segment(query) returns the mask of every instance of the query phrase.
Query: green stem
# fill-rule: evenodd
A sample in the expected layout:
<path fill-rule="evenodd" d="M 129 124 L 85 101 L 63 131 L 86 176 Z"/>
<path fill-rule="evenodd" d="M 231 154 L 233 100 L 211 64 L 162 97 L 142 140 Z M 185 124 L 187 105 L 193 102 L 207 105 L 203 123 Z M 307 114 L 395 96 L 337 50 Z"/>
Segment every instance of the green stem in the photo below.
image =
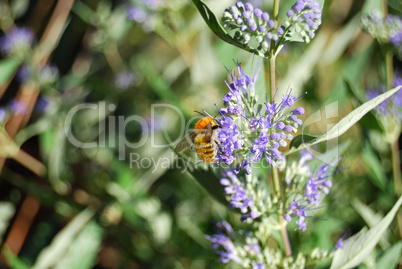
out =
<path fill-rule="evenodd" d="M 387 0 L 383 0 L 382 2 L 383 6 L 383 10 L 384 18 L 387 18 L 388 14 L 388 7 Z"/>
<path fill-rule="evenodd" d="M 281 1 L 277 0 L 274 0 L 274 7 L 273 9 L 274 15 L 273 17 L 275 25 L 274 27 L 276 28 L 278 26 L 278 22 L 279 8 L 279 2 Z"/>
<path fill-rule="evenodd" d="M 269 75 L 270 79 L 270 101 L 271 103 L 276 100 L 274 100 L 274 99 L 276 87 L 275 74 L 275 65 L 276 57 L 273 55 L 272 54 L 269 61 L 269 65 L 270 73 Z"/>
<path fill-rule="evenodd" d="M 398 139 L 394 139 L 396 140 L 391 144 L 392 162 L 393 171 L 394 185 L 394 190 L 397 197 L 399 197 L 402 193 L 401 173 L 400 166 L 400 159 L 399 146 Z"/>
<path fill-rule="evenodd" d="M 389 50 L 387 50 L 385 54 L 385 59 L 386 77 L 386 82 L 387 90 L 389 90 L 392 88 L 393 80 L 393 65 L 392 61 L 393 55 L 391 51 Z"/>
<path fill-rule="evenodd" d="M 399 135 L 394 141 L 390 143 L 391 148 L 392 162 L 392 166 L 394 185 L 394 193 L 398 198 L 402 193 L 401 170 L 400 165 L 400 160 L 399 145 L 398 141 L 399 139 Z M 391 89 L 393 85 L 393 73 L 394 75 L 393 66 L 393 54 L 388 48 L 385 53 L 386 82 L 387 90 Z M 398 228 L 400 237 L 402 237 L 402 213 L 397 213 Z M 388 7 L 387 0 L 382 0 L 383 8 L 384 18 L 388 17 Z"/>
<path fill-rule="evenodd" d="M 396 197 L 400 197 L 402 193 L 401 171 L 400 166 L 400 156 L 398 138 L 396 138 L 391 144 L 392 164 L 393 173 L 394 187 L 394 192 L 396 196 Z M 399 236 L 402 237 L 402 212 L 399 212 L 397 215 L 398 228 L 399 232 Z"/>
<path fill-rule="evenodd" d="M 276 89 L 275 72 L 275 63 L 276 59 L 275 52 L 275 43 L 272 39 L 270 49 L 269 69 L 270 87 L 270 103 L 274 102 L 274 98 Z M 285 250 L 286 256 L 291 256 L 292 252 L 290 243 L 286 227 L 286 223 L 283 216 L 283 209 L 281 206 L 278 213 L 278 221 L 280 225 L 281 229 L 281 235 Z M 276 167 L 272 167 L 272 177 L 274 188 L 275 194 L 278 198 L 283 200 L 279 175 L 279 171 Z M 278 25 L 279 3 L 279 0 L 274 0 L 274 13 L 273 20 L 274 18 L 275 27 L 279 26 Z"/>

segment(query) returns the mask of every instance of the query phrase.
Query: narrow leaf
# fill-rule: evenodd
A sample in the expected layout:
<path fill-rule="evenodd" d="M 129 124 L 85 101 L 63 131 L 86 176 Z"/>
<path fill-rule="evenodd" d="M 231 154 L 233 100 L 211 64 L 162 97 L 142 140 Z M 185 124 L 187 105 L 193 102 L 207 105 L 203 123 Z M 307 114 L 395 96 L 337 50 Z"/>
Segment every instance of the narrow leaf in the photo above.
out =
<path fill-rule="evenodd" d="M 21 62 L 18 58 L 7 58 L 0 61 L 0 86 L 1 86 L 8 82 L 16 71 L 19 66 Z"/>
<path fill-rule="evenodd" d="M 4 245 L 2 250 L 2 254 L 3 254 L 5 259 L 10 267 L 7 268 L 18 269 L 29 269 L 30 267 L 23 261 L 17 256 L 16 256 L 10 248 L 6 245 Z"/>
<path fill-rule="evenodd" d="M 402 202 L 402 196 L 396 203 L 389 213 L 379 222 L 371 229 L 367 231 L 366 227 L 362 229 L 359 233 L 351 237 L 344 242 L 344 249 L 339 249 L 335 252 L 332 264 L 330 269 L 341 268 L 352 268 L 358 265 L 369 255 L 380 239 L 392 221 L 400 206 Z"/>
<path fill-rule="evenodd" d="M 366 142 L 365 146 L 363 148 L 361 156 L 366 164 L 369 171 L 369 178 L 372 180 L 373 184 L 380 188 L 380 189 L 384 191 L 387 183 L 387 177 L 382 164 L 378 157 L 375 153 L 370 143 Z"/>
<path fill-rule="evenodd" d="M 84 229 L 87 224 L 91 219 L 95 213 L 91 209 L 87 208 L 79 213 L 68 225 L 55 236 L 51 244 L 47 247 L 42 250 L 37 259 L 36 262 L 32 268 L 34 269 L 37 268 L 54 268 L 65 254 L 68 249 L 76 236 Z"/>
<path fill-rule="evenodd" d="M 297 148 L 293 148 L 284 155 L 287 155 L 312 146 L 321 142 L 333 139 L 338 137 L 344 133 L 363 117 L 367 113 L 388 98 L 400 90 L 401 86 L 399 86 L 386 92 L 369 101 L 366 102 L 357 108 L 355 109 L 342 119 L 336 124 L 326 133 L 311 141 L 306 141 L 301 144 Z"/>
<path fill-rule="evenodd" d="M 383 254 L 383 256 L 377 261 L 376 268 L 377 269 L 387 268 L 390 269 L 396 268 L 396 267 L 401 256 L 402 246 L 402 241 L 400 241 L 397 243 Z"/>
<path fill-rule="evenodd" d="M 100 245 L 102 241 L 102 234 L 103 232 L 101 227 L 93 221 L 88 223 L 82 231 L 78 234 L 70 245 L 67 252 L 65 254 L 57 263 L 54 268 L 55 269 L 71 268 L 78 269 L 88 269 L 93 268 L 96 262 L 96 255 L 98 252 Z"/>
<path fill-rule="evenodd" d="M 382 1 L 374 0 L 366 0 L 362 8 L 362 14 L 364 15 L 369 14 L 375 10 L 376 12 L 380 12 L 381 15 L 385 14 L 384 13 L 383 7 L 383 3 Z"/>
<path fill-rule="evenodd" d="M 220 180 L 215 174 L 212 169 L 212 168 L 209 167 L 205 170 L 201 168 L 197 167 L 193 170 L 190 170 L 189 173 L 196 179 L 198 183 L 208 191 L 208 193 L 212 195 L 216 200 L 225 205 L 227 205 L 227 201 L 225 197 L 224 196 L 224 187 L 220 184 Z"/>
<path fill-rule="evenodd" d="M 356 199 L 351 203 L 354 208 L 364 220 L 367 224 L 369 228 L 373 227 L 383 218 L 383 214 L 380 212 L 376 213 L 368 206 L 363 203 L 357 199 Z M 379 243 L 382 248 L 385 249 L 389 248 L 390 244 L 388 241 L 389 235 L 388 231 L 384 233 L 384 234 L 380 240 Z"/>
<path fill-rule="evenodd" d="M 8 228 L 9 222 L 13 216 L 15 212 L 15 207 L 13 203 L 9 202 L 0 202 L 0 217 L 1 215 L 0 222 L 0 245 L 2 242 L 3 237 L 4 239 L 4 234 Z"/>
<path fill-rule="evenodd" d="M 302 134 L 297 136 L 291 141 L 290 146 L 290 148 L 297 148 L 304 143 L 308 143 L 315 140 L 319 136 L 312 135 Z"/>
<path fill-rule="evenodd" d="M 367 101 L 367 98 L 364 96 L 363 89 L 358 89 L 358 85 L 354 85 L 357 83 L 351 83 L 352 79 L 352 78 L 345 78 L 343 81 L 346 88 L 351 96 L 356 98 L 359 101 L 353 102 L 355 107 L 358 105 Z M 371 113 L 368 113 L 361 119 L 360 124 L 364 127 L 377 130 L 384 133 L 384 129 L 375 116 L 374 111 L 371 111 Z M 357 77 L 357 75 L 354 75 L 353 78 Z"/>

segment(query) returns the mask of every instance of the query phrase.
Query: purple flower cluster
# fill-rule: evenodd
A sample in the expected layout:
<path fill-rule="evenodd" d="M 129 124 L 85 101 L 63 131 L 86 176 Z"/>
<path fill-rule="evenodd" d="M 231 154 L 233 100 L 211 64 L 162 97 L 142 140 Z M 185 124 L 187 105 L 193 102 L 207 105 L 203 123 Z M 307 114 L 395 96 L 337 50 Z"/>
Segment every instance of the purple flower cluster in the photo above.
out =
<path fill-rule="evenodd" d="M 308 203 L 312 205 L 318 205 L 321 199 L 321 193 L 328 194 L 329 190 L 332 186 L 332 182 L 326 178 L 328 178 L 328 177 L 330 165 L 328 164 L 323 163 L 316 173 L 315 173 L 308 179 L 305 190 L 305 197 Z"/>
<path fill-rule="evenodd" d="M 288 208 L 289 211 L 291 211 L 291 214 L 286 214 L 284 217 L 286 221 L 290 222 L 292 217 L 299 217 L 299 219 L 295 223 L 299 225 L 298 229 L 304 230 L 305 232 L 307 223 L 305 222 L 306 214 L 306 206 L 302 206 L 297 202 L 294 200 L 293 200 Z"/>
<path fill-rule="evenodd" d="M 401 17 L 390 15 L 388 15 L 388 19 L 387 22 L 390 26 L 390 33 L 389 40 L 392 45 L 400 50 L 401 48 L 402 50 L 402 21 Z"/>
<path fill-rule="evenodd" d="M 235 250 L 235 246 L 230 237 L 231 237 L 233 230 L 229 223 L 224 221 L 216 224 L 218 229 L 217 234 L 211 235 L 213 236 L 207 235 L 206 236 L 207 239 L 212 242 L 211 246 L 220 257 L 219 260 L 223 263 L 227 263 L 231 260 L 236 262 L 240 262 L 240 259 Z"/>
<path fill-rule="evenodd" d="M 381 14 L 375 11 L 371 13 L 371 14 L 367 16 L 362 18 L 362 27 L 375 38 L 382 43 L 389 43 L 401 51 L 402 41 L 402 20 L 400 16 L 392 15 L 388 15 L 387 18 L 382 18 Z"/>
<path fill-rule="evenodd" d="M 126 89 L 130 87 L 134 84 L 134 76 L 132 72 L 128 71 L 124 71 L 116 75 L 114 79 L 114 84 L 117 88 L 122 90 Z"/>
<path fill-rule="evenodd" d="M 279 104 L 266 102 L 264 107 L 255 108 L 256 104 L 254 97 L 255 91 L 255 85 L 260 69 L 256 67 L 256 72 L 251 76 L 246 75 L 238 63 L 238 77 L 230 73 L 231 81 L 225 81 L 230 91 L 222 98 L 226 107 L 219 110 L 223 118 L 218 120 L 221 126 L 218 131 L 218 138 L 220 142 L 219 149 L 216 159 L 217 161 L 230 165 L 236 160 L 238 165 L 249 173 L 250 169 L 250 163 L 259 162 L 264 155 L 267 163 L 277 166 L 278 162 L 282 162 L 284 159 L 278 147 L 286 147 L 289 140 L 293 139 L 291 132 L 296 132 L 299 125 L 303 123 L 297 116 L 304 114 L 304 109 L 299 107 L 286 113 L 284 112 L 288 107 L 292 107 L 298 98 L 289 94 L 283 95 L 282 100 Z"/>
<path fill-rule="evenodd" d="M 230 82 L 229 79 L 225 81 L 226 84 L 229 89 L 229 91 L 223 98 L 224 103 L 227 107 L 221 110 L 221 112 L 236 115 L 240 115 L 245 116 L 245 109 L 244 98 L 249 95 L 254 97 L 255 89 L 255 85 L 261 66 L 259 67 L 258 71 L 254 74 L 253 78 L 244 73 L 239 63 L 237 63 L 237 68 L 239 76 L 236 76 L 232 73 L 230 73 Z"/>
<path fill-rule="evenodd" d="M 236 159 L 236 152 L 240 151 L 245 143 L 245 139 L 242 135 L 240 127 L 233 121 L 232 117 L 236 118 L 240 118 L 240 122 L 245 116 L 246 105 L 245 105 L 244 100 L 248 94 L 253 95 L 255 90 L 254 88 L 255 82 L 258 76 L 258 71 L 253 77 L 253 79 L 246 75 L 238 63 L 238 70 L 239 76 L 237 77 L 230 73 L 231 80 L 226 80 L 226 84 L 230 90 L 223 98 L 225 108 L 221 108 L 220 111 L 222 118 L 218 120 L 219 124 L 224 128 L 219 128 L 218 133 L 218 138 L 220 142 L 220 149 L 216 158 L 218 162 L 222 162 L 228 165 L 232 164 Z"/>
<path fill-rule="evenodd" d="M 254 40 L 258 45 L 257 50 L 267 53 L 273 40 L 276 47 L 283 38 L 284 34 L 292 27 L 304 38 L 305 42 L 309 42 L 314 36 L 314 33 L 318 28 L 321 23 L 321 8 L 320 3 L 312 0 L 299 0 L 294 5 L 287 13 L 288 20 L 281 26 L 275 26 L 274 20 L 270 18 L 269 14 L 257 8 L 254 8 L 252 4 L 239 2 L 225 10 L 222 19 L 224 27 L 230 30 L 235 30 L 234 39 L 244 44 L 251 44 Z"/>
<path fill-rule="evenodd" d="M 308 207 L 315 206 L 319 205 L 321 198 L 322 193 L 327 194 L 332 186 L 332 182 L 328 178 L 331 172 L 330 168 L 338 163 L 339 160 L 330 164 L 326 163 L 322 163 L 319 169 L 314 173 L 310 172 L 310 170 L 306 164 L 306 162 L 312 158 L 312 155 L 306 151 L 301 152 L 301 157 L 299 163 L 303 170 L 308 171 L 310 175 L 307 180 L 304 191 L 304 196 L 297 201 L 294 198 L 288 208 L 289 213 L 285 215 L 285 219 L 289 222 L 292 217 L 300 217 L 296 223 L 300 226 L 298 229 L 305 230 L 306 228 L 306 224 L 305 220 L 306 216 L 306 211 Z"/>
<path fill-rule="evenodd" d="M 142 26 L 142 29 L 147 33 L 152 32 L 155 28 L 160 16 L 160 12 L 165 8 L 170 6 L 167 1 L 159 0 L 143 0 L 138 4 L 129 4 L 126 13 L 128 19 L 137 23 Z M 177 8 L 181 8 L 177 5 L 171 5 Z"/>
<path fill-rule="evenodd" d="M 229 204 L 230 208 L 238 208 L 243 215 L 241 217 L 241 221 L 245 221 L 249 218 L 254 219 L 258 217 L 259 213 L 257 212 L 252 199 L 246 192 L 242 183 L 232 171 L 226 171 L 223 178 L 220 181 L 221 185 L 225 186 L 224 192 L 228 196 Z"/>
<path fill-rule="evenodd" d="M 231 30 L 236 29 L 237 31 L 234 37 L 239 41 L 241 41 L 246 44 L 251 40 L 251 36 L 257 36 L 257 40 L 260 44 L 265 38 L 265 41 L 263 46 L 266 51 L 271 40 L 278 41 L 280 37 L 284 34 L 284 28 L 274 28 L 275 26 L 274 21 L 272 20 L 267 12 L 264 12 L 257 8 L 254 9 L 253 5 L 251 3 L 247 3 L 237 2 L 236 4 L 226 9 L 223 15 L 223 22 L 224 26 Z"/>
<path fill-rule="evenodd" d="M 15 99 L 14 99 L 9 102 L 9 107 L 12 113 L 17 114 L 25 115 L 28 111 L 28 107 L 27 104 L 24 103 Z"/>
<path fill-rule="evenodd" d="M 128 9 L 127 10 L 127 18 L 130 20 L 135 21 L 139 23 L 142 23 L 146 21 L 147 15 L 147 14 L 144 9 L 133 5 L 130 5 Z"/>
<path fill-rule="evenodd" d="M 218 134 L 218 138 L 221 143 L 220 145 L 220 149 L 217 154 L 216 159 L 228 165 L 232 164 L 236 157 L 234 152 L 242 148 L 244 141 L 238 137 L 242 136 L 241 135 L 239 128 L 233 121 L 230 117 L 224 116 L 218 121 L 222 128 L 219 129 Z"/>
<path fill-rule="evenodd" d="M 27 28 L 13 28 L 13 29 L 0 39 L 0 48 L 1 52 L 5 55 L 8 55 L 13 54 L 19 52 L 23 52 L 32 45 L 34 37 L 34 34 L 32 30 Z"/>
<path fill-rule="evenodd" d="M 282 162 L 284 158 L 279 150 L 279 147 L 287 147 L 287 140 L 293 140 L 293 135 L 289 132 L 296 132 L 299 125 L 303 123 L 297 116 L 304 114 L 305 110 L 301 107 L 295 109 L 285 115 L 280 116 L 276 121 L 277 116 L 283 114 L 283 110 L 287 107 L 293 106 L 295 101 L 297 98 L 291 95 L 292 94 L 282 95 L 282 101 L 280 104 L 272 103 L 266 103 L 265 108 L 266 115 L 257 117 L 258 122 L 261 129 L 259 137 L 254 140 L 250 150 L 251 154 L 255 154 L 250 158 L 251 161 L 256 162 L 260 161 L 261 157 L 265 154 L 265 160 L 274 166 L 277 166 L 277 162 Z"/>
<path fill-rule="evenodd" d="M 288 10 L 286 14 L 289 20 L 290 25 L 294 25 L 300 28 L 300 33 L 303 37 L 307 38 L 312 38 L 315 36 L 315 32 L 318 28 L 321 23 L 321 16 L 322 10 L 319 2 L 316 2 L 312 0 L 299 0 L 294 4 L 290 10 Z"/>
<path fill-rule="evenodd" d="M 387 18 L 383 20 L 383 22 L 388 31 L 388 40 L 392 45 L 400 50 L 402 49 L 402 20 L 400 16 L 390 15 L 389 14 Z"/>
<path fill-rule="evenodd" d="M 144 32 L 149 33 L 153 31 L 155 27 L 155 15 L 153 10 L 149 10 L 151 9 L 146 5 L 145 6 L 129 5 L 126 12 L 127 18 L 131 21 L 133 21 L 139 24 L 142 28 Z"/>
<path fill-rule="evenodd" d="M 265 265 L 263 263 L 257 262 L 253 265 L 253 269 L 265 269 Z"/>
<path fill-rule="evenodd" d="M 4 107 L 0 107 L 0 125 L 1 125 L 6 122 L 7 119 L 10 114 L 14 114 L 25 115 L 29 110 L 28 106 L 24 103 L 15 99 L 13 99 Z"/>
<path fill-rule="evenodd" d="M 37 68 L 34 68 L 31 66 L 25 64 L 20 67 L 20 68 L 17 73 L 17 77 L 20 82 L 24 82 L 30 79 L 34 79 L 39 83 L 42 85 L 47 85 L 56 82 L 59 76 L 59 71 L 57 67 L 57 66 L 50 64 L 49 66 L 48 64 L 41 66 Z"/>
<path fill-rule="evenodd" d="M 2 107 L 0 107 L 0 124 L 3 124 L 5 121 L 7 117 L 7 113 L 8 114 L 6 109 Z"/>
<path fill-rule="evenodd" d="M 395 94 L 387 99 L 375 108 L 376 112 L 382 116 L 386 117 L 391 116 L 400 121 L 402 120 L 402 91 L 400 90 Z M 376 88 L 368 90 L 366 94 L 366 98 L 370 100 L 387 91 L 385 85 L 381 85 Z M 402 78 L 400 75 L 396 75 L 393 84 L 394 88 L 398 86 L 402 86 Z"/>

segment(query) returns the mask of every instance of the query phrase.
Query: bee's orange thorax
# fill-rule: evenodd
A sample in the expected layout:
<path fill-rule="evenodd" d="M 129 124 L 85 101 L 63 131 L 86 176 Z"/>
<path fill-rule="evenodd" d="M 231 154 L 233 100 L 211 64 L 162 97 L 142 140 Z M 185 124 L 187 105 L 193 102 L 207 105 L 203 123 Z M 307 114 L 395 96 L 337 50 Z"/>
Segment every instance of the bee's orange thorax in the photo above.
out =
<path fill-rule="evenodd" d="M 211 127 L 215 125 L 214 123 L 214 119 L 213 119 L 210 117 L 205 117 L 201 119 L 196 123 L 195 128 L 196 129 L 206 129 Z"/>

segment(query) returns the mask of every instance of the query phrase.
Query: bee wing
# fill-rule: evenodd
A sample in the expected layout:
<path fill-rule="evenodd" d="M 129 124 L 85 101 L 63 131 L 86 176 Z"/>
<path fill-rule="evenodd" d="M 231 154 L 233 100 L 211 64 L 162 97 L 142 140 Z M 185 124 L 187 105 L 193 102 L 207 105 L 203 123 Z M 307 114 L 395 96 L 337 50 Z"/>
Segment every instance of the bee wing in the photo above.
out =
<path fill-rule="evenodd" d="M 180 152 L 189 147 L 192 147 L 194 144 L 193 140 L 194 141 L 196 134 L 194 131 L 193 133 L 187 136 L 177 144 L 174 151 L 176 152 Z"/>

